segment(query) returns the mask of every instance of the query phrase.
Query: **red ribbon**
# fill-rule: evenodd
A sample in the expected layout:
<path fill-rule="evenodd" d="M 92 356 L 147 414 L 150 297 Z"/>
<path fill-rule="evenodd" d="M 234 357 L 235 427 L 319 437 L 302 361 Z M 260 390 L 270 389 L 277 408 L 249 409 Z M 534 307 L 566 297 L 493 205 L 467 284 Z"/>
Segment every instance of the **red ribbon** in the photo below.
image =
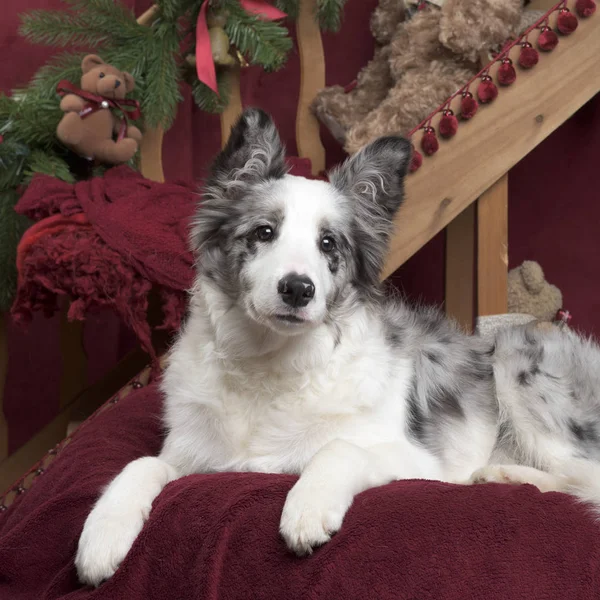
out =
<path fill-rule="evenodd" d="M 213 91 L 218 94 L 215 65 L 213 60 L 206 16 L 209 0 L 205 0 L 202 5 L 198 17 L 196 28 L 196 68 L 198 79 L 206 85 Z M 286 18 L 286 14 L 263 0 L 239 0 L 241 6 L 248 12 L 260 16 L 266 20 L 274 20 Z"/>
<path fill-rule="evenodd" d="M 58 94 L 62 97 L 69 93 L 77 95 L 88 102 L 78 114 L 82 119 L 100 110 L 107 108 L 120 110 L 122 117 L 118 137 L 119 141 L 124 138 L 127 130 L 127 119 L 138 120 L 141 116 L 141 112 L 139 102 L 132 99 L 116 99 L 98 95 L 92 93 L 79 88 L 67 80 L 61 80 L 58 84 L 56 90 Z"/>

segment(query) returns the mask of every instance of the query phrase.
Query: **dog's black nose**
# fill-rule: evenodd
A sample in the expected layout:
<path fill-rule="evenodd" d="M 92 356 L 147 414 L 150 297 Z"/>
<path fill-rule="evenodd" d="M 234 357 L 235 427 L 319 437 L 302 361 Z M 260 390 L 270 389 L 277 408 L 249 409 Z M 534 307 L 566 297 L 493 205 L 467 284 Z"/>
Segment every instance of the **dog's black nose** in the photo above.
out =
<path fill-rule="evenodd" d="M 278 284 L 278 292 L 281 296 L 283 301 L 287 304 L 293 307 L 305 307 L 311 300 L 314 296 L 315 292 L 315 287 L 310 278 L 293 273 L 281 279 Z"/>
<path fill-rule="evenodd" d="M 117 79 L 115 82 L 115 88 L 116 88 L 120 87 L 121 83 L 121 81 Z"/>

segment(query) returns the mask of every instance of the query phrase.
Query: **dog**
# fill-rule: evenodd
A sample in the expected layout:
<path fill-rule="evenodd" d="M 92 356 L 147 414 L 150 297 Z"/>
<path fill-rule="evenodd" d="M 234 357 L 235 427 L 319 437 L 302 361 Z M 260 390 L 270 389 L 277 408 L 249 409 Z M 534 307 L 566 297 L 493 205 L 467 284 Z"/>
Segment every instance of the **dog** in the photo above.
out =
<path fill-rule="evenodd" d="M 411 158 L 411 143 L 397 136 L 374 141 L 330 173 L 329 182 L 287 175 L 284 149 L 272 119 L 259 109 L 246 109 L 233 129 L 226 147 L 216 159 L 190 233 L 197 261 L 197 278 L 190 293 L 188 317 L 170 353 L 162 381 L 166 437 L 160 455 L 131 461 L 105 489 L 84 524 L 75 561 L 81 582 L 97 585 L 114 574 L 147 520 L 154 499 L 168 483 L 187 474 L 232 471 L 300 474 L 283 507 L 279 530 L 288 547 L 299 555 L 309 554 L 338 531 L 356 493 L 400 479 L 419 478 L 466 484 L 486 482 L 531 483 L 543 491 L 568 491 L 596 507 L 600 504 L 600 350 L 594 343 L 568 331 L 524 326 L 500 331 L 493 341 L 467 335 L 435 309 L 414 308 L 386 295 L 379 277 L 395 217 L 403 201 L 403 183 Z"/>

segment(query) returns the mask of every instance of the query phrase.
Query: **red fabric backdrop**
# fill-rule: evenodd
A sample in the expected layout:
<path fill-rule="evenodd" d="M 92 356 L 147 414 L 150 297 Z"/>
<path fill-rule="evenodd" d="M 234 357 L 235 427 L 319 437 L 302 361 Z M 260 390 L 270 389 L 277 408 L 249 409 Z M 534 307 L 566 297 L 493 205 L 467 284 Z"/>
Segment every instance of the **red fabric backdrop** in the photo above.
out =
<path fill-rule="evenodd" d="M 600 265 L 596 231 L 600 218 L 598 157 L 600 150 L 600 101 L 597 97 L 511 171 L 510 200 L 509 258 L 511 268 L 526 259 L 539 260 L 548 278 L 562 289 L 566 307 L 573 312 L 575 325 L 590 333 L 600 334 L 600 281 L 596 274 Z M 11 450 L 16 449 L 58 412 L 60 364 L 57 318 L 49 321 L 39 316 L 26 334 L 10 325 L 10 358 L 5 403 L 12 434 L 9 441 Z M 167 178 L 191 180 L 202 176 L 208 163 L 221 144 L 219 117 L 205 114 L 195 108 L 187 93 L 180 107 L 176 124 L 166 135 L 163 156 Z M 296 153 L 294 137 L 296 105 L 299 85 L 299 58 L 294 49 L 285 70 L 268 74 L 252 67 L 243 72 L 242 99 L 245 105 L 259 105 L 272 113 L 292 154 Z M 348 0 L 342 32 L 324 37 L 328 84 L 347 84 L 372 55 L 373 44 L 368 28 L 369 16 L 377 0 Z M 0 36 L 0 89 L 7 90 L 26 83 L 35 71 L 48 57 L 48 49 L 29 45 L 17 35 L 18 13 L 38 8 L 61 8 L 61 0 L 4 0 Z M 444 235 L 440 234 L 399 270 L 393 280 L 411 298 L 440 304 L 443 300 Z M 91 384 L 113 366 L 132 341 L 110 314 L 90 317 L 85 326 L 85 346 L 89 356 L 88 380 Z M 343 156 L 340 147 L 324 133 L 328 164 L 336 164 Z M 123 0 L 139 14 L 151 3 L 145 0 Z M 39 398 L 46 398 L 40 407 Z"/>

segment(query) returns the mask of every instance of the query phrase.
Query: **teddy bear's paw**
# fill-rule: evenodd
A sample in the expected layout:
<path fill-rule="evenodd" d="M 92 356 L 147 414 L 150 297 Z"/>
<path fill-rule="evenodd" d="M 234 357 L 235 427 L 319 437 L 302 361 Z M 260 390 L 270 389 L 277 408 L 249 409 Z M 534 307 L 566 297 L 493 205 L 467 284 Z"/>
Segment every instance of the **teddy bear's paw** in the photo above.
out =
<path fill-rule="evenodd" d="M 81 118 L 78 113 L 70 112 L 63 116 L 57 128 L 57 136 L 64 144 L 71 145 L 77 145 L 83 140 L 84 130 Z"/>

